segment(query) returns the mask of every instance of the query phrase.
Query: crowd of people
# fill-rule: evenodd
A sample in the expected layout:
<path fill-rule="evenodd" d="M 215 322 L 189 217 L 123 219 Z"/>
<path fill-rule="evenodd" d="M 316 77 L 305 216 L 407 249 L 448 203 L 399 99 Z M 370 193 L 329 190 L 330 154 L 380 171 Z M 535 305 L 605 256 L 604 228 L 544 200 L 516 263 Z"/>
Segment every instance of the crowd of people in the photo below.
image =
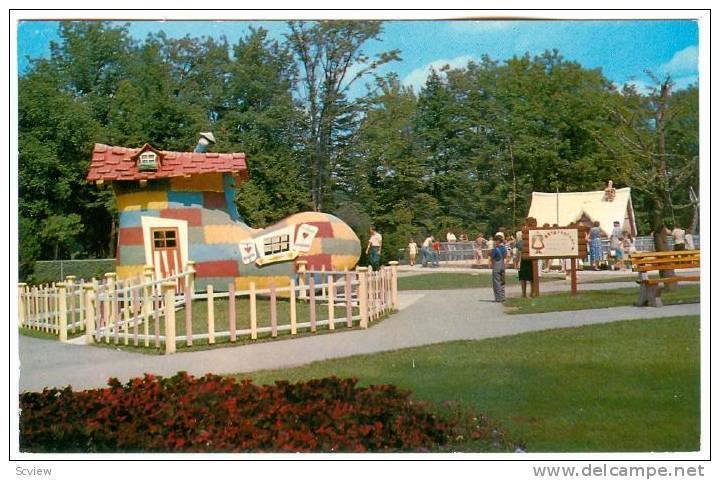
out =
<path fill-rule="evenodd" d="M 412 267 L 418 263 L 425 267 L 437 267 L 441 258 L 441 252 L 445 251 L 445 261 L 468 260 L 470 248 L 475 263 L 482 264 L 489 261 L 500 237 L 506 253 L 505 260 L 506 267 L 516 269 L 520 268 L 522 249 L 522 231 L 508 234 L 504 228 L 500 228 L 496 234 L 486 236 L 482 232 L 471 243 L 466 234 L 455 235 L 451 230 L 446 233 L 444 246 L 433 234 L 428 234 L 419 246 L 412 237 L 407 245 L 408 262 Z M 621 228 L 619 220 L 614 222 L 612 231 L 604 232 L 600 227 L 599 222 L 595 221 L 587 231 L 588 261 L 591 269 L 625 270 L 629 268 L 630 255 L 636 251 L 635 239 L 628 231 Z M 695 249 L 693 236 L 675 224 L 674 229 L 666 233 L 673 237 L 674 250 Z M 542 261 L 541 270 L 548 273 L 554 265 L 563 272 L 565 268 L 564 262 Z M 607 238 L 609 246 L 605 248 L 603 244 Z M 542 227 L 552 227 L 548 223 Z"/>
<path fill-rule="evenodd" d="M 500 302 L 504 301 L 505 270 L 509 268 L 517 269 L 523 297 L 527 296 L 527 284 L 533 282 L 532 261 L 522 258 L 524 240 L 522 230 L 507 235 L 505 228 L 500 228 L 495 234 L 486 238 L 482 232 L 472 242 L 474 261 L 481 264 L 485 262 L 492 271 L 492 279 L 495 301 Z M 627 231 L 622 229 L 619 221 L 613 222 L 613 229 L 609 234 L 601 230 L 599 222 L 595 221 L 590 229 L 586 230 L 590 268 L 596 270 L 607 268 L 614 270 L 624 270 L 629 268 L 630 255 L 636 251 L 634 237 Z M 422 266 L 432 268 L 439 267 L 440 253 L 443 247 L 433 234 L 428 234 L 420 245 L 411 237 L 407 246 L 408 264 L 415 267 L 418 257 Z M 462 259 L 461 251 L 470 243 L 466 234 L 455 235 L 451 230 L 445 235 L 447 260 L 451 261 Z M 379 268 L 382 237 L 375 229 L 371 229 L 366 252 L 374 269 Z M 673 239 L 675 250 L 695 249 L 693 236 L 675 224 L 673 231 L 666 231 Z M 565 271 L 565 260 L 541 260 L 539 268 L 543 273 L 551 270 L 553 261 L 558 262 L 560 271 Z M 531 229 L 538 226 L 535 218 L 527 218 L 524 227 Z M 603 238 L 608 238 L 609 246 L 607 253 L 603 246 Z M 542 227 L 552 227 L 548 223 Z"/>

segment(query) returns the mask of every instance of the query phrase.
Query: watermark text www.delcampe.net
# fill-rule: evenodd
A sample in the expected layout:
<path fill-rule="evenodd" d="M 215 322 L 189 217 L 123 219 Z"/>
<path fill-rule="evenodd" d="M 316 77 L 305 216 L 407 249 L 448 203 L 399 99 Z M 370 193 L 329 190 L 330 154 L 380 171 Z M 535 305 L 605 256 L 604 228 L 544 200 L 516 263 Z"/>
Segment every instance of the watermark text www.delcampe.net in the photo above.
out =
<path fill-rule="evenodd" d="M 704 465 L 682 466 L 654 465 L 631 465 L 588 464 L 584 466 L 558 466 L 554 465 L 532 466 L 532 475 L 537 478 L 640 478 L 648 480 L 655 478 L 674 478 L 678 479 L 704 477 Z"/>

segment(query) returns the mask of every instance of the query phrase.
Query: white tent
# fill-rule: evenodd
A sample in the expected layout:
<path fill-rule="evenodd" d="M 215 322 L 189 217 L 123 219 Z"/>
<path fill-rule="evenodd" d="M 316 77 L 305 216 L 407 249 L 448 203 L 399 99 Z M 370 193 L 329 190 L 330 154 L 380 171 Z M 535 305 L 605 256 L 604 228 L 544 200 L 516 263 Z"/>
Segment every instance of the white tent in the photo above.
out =
<path fill-rule="evenodd" d="M 608 202 L 603 191 L 556 193 L 533 192 L 531 204 L 528 216 L 536 218 L 539 226 L 546 224 L 564 226 L 574 222 L 580 221 L 586 224 L 598 221 L 602 230 L 609 235 L 612 231 L 614 221 L 620 221 L 624 231 L 628 231 L 633 237 L 637 235 L 630 188 L 621 188 L 616 190 L 614 199 Z"/>

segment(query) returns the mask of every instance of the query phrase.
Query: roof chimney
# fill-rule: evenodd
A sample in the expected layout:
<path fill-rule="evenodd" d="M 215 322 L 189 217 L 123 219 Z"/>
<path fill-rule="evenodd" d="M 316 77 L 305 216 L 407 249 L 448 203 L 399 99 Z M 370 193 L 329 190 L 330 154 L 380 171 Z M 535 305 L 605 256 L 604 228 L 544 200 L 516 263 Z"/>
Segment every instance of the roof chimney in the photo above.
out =
<path fill-rule="evenodd" d="M 200 132 L 200 137 L 196 146 L 194 152 L 198 153 L 202 153 L 206 152 L 209 143 L 216 143 L 214 135 L 210 132 Z"/>

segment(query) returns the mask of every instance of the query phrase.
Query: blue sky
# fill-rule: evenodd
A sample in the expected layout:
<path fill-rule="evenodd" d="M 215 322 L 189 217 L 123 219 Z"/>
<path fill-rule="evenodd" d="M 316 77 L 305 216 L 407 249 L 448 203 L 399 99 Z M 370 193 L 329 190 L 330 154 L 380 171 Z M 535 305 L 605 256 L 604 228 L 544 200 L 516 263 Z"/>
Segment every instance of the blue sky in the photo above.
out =
<path fill-rule="evenodd" d="M 617 83 L 634 82 L 641 86 L 649 80 L 643 70 L 650 69 L 659 75 L 670 72 L 680 88 L 698 80 L 698 25 L 694 20 L 577 21 L 389 21 L 384 24 L 383 42 L 370 42 L 365 49 L 370 54 L 391 49 L 400 49 L 403 61 L 386 66 L 384 71 L 396 71 L 404 83 L 417 88 L 422 85 L 430 68 L 449 64 L 456 67 L 463 66 L 470 60 L 487 54 L 494 59 L 501 60 L 526 53 L 536 54 L 548 49 L 557 48 L 566 58 L 577 61 L 587 68 L 601 68 L 606 77 Z M 133 37 L 141 40 L 149 33 L 164 30 L 169 36 L 179 37 L 189 34 L 195 36 L 226 36 L 232 43 L 245 34 L 251 25 L 265 27 L 275 37 L 280 37 L 288 30 L 284 22 L 214 21 L 135 21 L 130 23 L 130 31 Z M 23 72 L 27 67 L 27 59 L 49 55 L 49 41 L 58 40 L 57 29 L 58 23 L 54 21 L 22 21 L 18 29 L 19 71 Z"/>

